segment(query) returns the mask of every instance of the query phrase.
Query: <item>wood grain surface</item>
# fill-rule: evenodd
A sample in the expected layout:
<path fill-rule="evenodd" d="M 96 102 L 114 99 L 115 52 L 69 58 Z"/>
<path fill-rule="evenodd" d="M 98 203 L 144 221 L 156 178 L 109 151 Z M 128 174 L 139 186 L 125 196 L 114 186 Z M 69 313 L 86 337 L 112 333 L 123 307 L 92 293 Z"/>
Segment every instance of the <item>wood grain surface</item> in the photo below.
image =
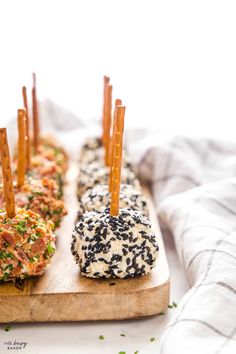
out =
<path fill-rule="evenodd" d="M 73 164 L 68 172 L 65 190 L 65 200 L 69 213 L 64 219 L 61 227 L 57 232 L 57 249 L 50 265 L 43 276 L 30 280 L 25 280 L 22 289 L 18 289 L 13 283 L 0 284 L 0 322 L 4 323 L 11 322 L 40 322 L 63 321 L 106 320 L 118 320 L 158 314 L 167 308 L 169 301 L 169 271 L 163 242 L 156 216 L 155 210 L 150 197 L 146 188 L 143 190 L 148 197 L 150 206 L 150 216 L 153 227 L 157 235 L 160 250 L 157 264 L 150 275 L 131 279 L 96 279 L 91 279 L 80 276 L 78 268 L 74 261 L 70 251 L 71 237 L 72 230 L 77 211 L 76 188 L 75 180 L 78 172 Z"/>

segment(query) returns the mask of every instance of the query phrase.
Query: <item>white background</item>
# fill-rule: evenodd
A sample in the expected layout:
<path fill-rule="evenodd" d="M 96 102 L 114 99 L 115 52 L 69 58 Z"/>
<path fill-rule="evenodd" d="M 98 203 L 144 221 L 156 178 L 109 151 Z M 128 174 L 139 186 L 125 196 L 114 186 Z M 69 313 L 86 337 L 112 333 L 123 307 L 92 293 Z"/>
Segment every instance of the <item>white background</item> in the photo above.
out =
<path fill-rule="evenodd" d="M 159 129 L 172 128 L 179 132 L 189 131 L 198 134 L 216 133 L 217 135 L 234 137 L 234 124 L 236 117 L 236 20 L 236 1 L 201 0 L 195 1 L 106 0 L 26 1 L 2 1 L 0 6 L 0 125 L 15 114 L 17 108 L 21 105 L 21 86 L 26 83 L 30 89 L 32 71 L 36 71 L 38 78 L 38 91 L 41 99 L 48 97 L 86 119 L 92 117 L 98 118 L 101 112 L 102 78 L 104 74 L 110 75 L 114 88 L 114 97 L 121 97 L 127 105 L 127 125 L 154 125 Z"/>
<path fill-rule="evenodd" d="M 30 88 L 32 70 L 37 73 L 39 99 L 49 98 L 87 120 L 91 118 L 99 119 L 101 114 L 102 86 L 103 74 L 110 75 L 114 88 L 114 97 L 122 98 L 127 106 L 127 126 L 148 126 L 154 129 L 173 130 L 179 133 L 187 132 L 193 135 L 215 135 L 235 139 L 236 100 L 236 2 L 224 0 L 173 1 L 127 0 L 42 1 L 6 1 L 0 0 L 0 126 L 4 126 L 6 122 L 16 114 L 17 107 L 22 106 L 21 86 L 25 84 Z M 166 316 L 137 321 L 90 324 L 14 325 L 10 332 L 4 332 L 1 325 L 0 334 L 1 353 L 4 353 L 4 341 L 9 339 L 29 342 L 24 352 L 32 354 L 64 353 L 93 354 L 118 353 L 123 350 L 130 354 L 138 349 L 140 354 L 157 353 L 161 334 L 171 315 L 171 309 Z M 173 251 L 173 245 L 167 245 L 172 277 L 172 286 L 171 300 L 179 301 L 187 288 L 185 280 Z M 107 338 L 103 343 L 97 339 L 101 333 Z M 150 343 L 148 338 L 156 336 L 157 341 Z M 127 337 L 121 338 L 119 333 L 126 333 Z"/>

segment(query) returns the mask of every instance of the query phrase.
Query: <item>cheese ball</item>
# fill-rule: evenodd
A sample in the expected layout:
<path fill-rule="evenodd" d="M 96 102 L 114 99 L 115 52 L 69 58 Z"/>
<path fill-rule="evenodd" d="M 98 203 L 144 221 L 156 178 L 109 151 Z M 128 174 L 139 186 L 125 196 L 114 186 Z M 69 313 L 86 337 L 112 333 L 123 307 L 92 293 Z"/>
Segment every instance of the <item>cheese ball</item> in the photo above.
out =
<path fill-rule="evenodd" d="M 79 267 L 81 274 L 87 277 L 94 278 L 128 278 L 148 274 L 155 265 L 159 249 L 154 232 L 153 232 L 149 221 L 141 212 L 128 209 L 120 209 L 119 216 L 115 217 L 109 215 L 109 209 L 99 212 L 87 212 L 81 216 L 80 220 L 73 229 L 71 250 L 75 260 Z"/>
<path fill-rule="evenodd" d="M 79 161 L 80 165 L 83 166 L 91 164 L 96 163 L 100 165 L 100 167 L 104 167 L 104 159 L 105 151 L 100 138 L 91 138 L 86 141 L 86 143 L 82 146 Z M 132 163 L 131 160 L 124 150 L 122 161 L 123 167 L 128 168 L 134 172 L 135 168 Z"/>
<path fill-rule="evenodd" d="M 63 194 L 63 187 L 65 182 L 64 177 L 64 175 L 61 167 L 57 165 L 55 161 L 51 161 L 42 156 L 38 155 L 36 155 L 31 157 L 31 169 L 26 172 L 28 177 L 32 177 L 35 179 L 40 179 L 46 177 L 55 180 L 58 185 L 59 189 L 60 196 L 64 195 Z"/>
<path fill-rule="evenodd" d="M 28 277 L 41 275 L 45 270 L 51 258 L 55 251 L 55 235 L 52 230 L 54 224 L 50 221 L 46 222 L 40 215 L 29 210 L 21 209 L 17 209 L 15 217 L 11 218 L 8 218 L 5 210 L 0 210 L 0 281 L 8 281 L 16 279 L 23 279 Z"/>
<path fill-rule="evenodd" d="M 46 220 L 53 220 L 55 227 L 59 227 L 63 217 L 68 213 L 66 209 L 63 201 L 59 199 L 59 189 L 57 183 L 53 180 L 45 177 L 40 180 L 36 180 L 29 178 L 26 184 L 19 188 L 17 187 L 14 188 L 16 205 L 20 208 L 30 209 L 35 212 L 39 214 Z M 4 197 L 3 192 L 1 187 L 0 192 L 0 208 L 3 208 L 4 204 Z"/>
<path fill-rule="evenodd" d="M 108 208 L 110 205 L 110 194 L 109 189 L 107 185 L 100 185 L 102 186 L 96 185 L 93 189 L 89 189 L 82 197 L 79 202 L 78 218 L 87 211 L 99 211 L 103 208 Z M 136 210 L 140 210 L 144 215 L 148 217 L 149 215 L 147 201 L 140 190 L 137 190 L 126 184 L 122 184 L 120 187 L 120 208 L 126 208 Z"/>
<path fill-rule="evenodd" d="M 37 154 L 41 156 L 42 156 L 50 161 L 54 161 L 62 170 L 63 173 L 65 173 L 68 167 L 68 157 L 64 149 L 63 148 L 53 137 L 49 136 L 45 136 L 40 138 L 40 143 L 39 145 Z"/>
<path fill-rule="evenodd" d="M 110 168 L 106 167 L 107 166 L 101 167 L 98 163 L 94 163 L 89 165 L 80 167 L 80 169 L 77 187 L 77 195 L 79 199 L 87 190 L 91 189 L 97 185 L 109 185 Z M 141 189 L 140 183 L 133 172 L 127 168 L 123 168 L 121 174 L 121 183 L 130 185 L 135 189 Z"/>
<path fill-rule="evenodd" d="M 91 137 L 93 138 L 88 138 L 84 144 L 81 148 L 79 162 L 82 165 L 88 164 L 92 163 L 96 161 L 103 161 L 104 159 L 104 149 L 102 146 L 102 142 L 100 138 L 96 137 Z"/>

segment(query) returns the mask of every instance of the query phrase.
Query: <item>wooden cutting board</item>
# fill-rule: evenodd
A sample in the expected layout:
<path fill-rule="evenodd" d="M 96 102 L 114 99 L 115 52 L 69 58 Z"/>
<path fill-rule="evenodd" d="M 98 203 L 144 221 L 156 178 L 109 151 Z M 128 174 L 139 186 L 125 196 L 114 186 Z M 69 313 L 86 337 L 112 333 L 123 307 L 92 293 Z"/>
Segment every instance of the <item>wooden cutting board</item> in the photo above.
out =
<path fill-rule="evenodd" d="M 13 283 L 0 284 L 0 322 L 4 323 L 11 322 L 40 322 L 63 321 L 108 320 L 118 320 L 158 314 L 166 309 L 169 303 L 169 271 L 164 247 L 153 204 L 149 195 L 151 221 L 157 235 L 160 250 L 157 264 L 150 275 L 132 279 L 120 279 L 96 280 L 80 276 L 78 268 L 74 261 L 70 251 L 71 235 L 77 210 L 76 189 L 75 180 L 77 173 L 75 166 L 71 166 L 68 173 L 68 182 L 65 188 L 65 201 L 69 211 L 68 215 L 64 218 L 61 228 L 57 231 L 57 250 L 49 267 L 43 276 L 33 280 L 25 280 L 22 289 L 18 289 Z"/>

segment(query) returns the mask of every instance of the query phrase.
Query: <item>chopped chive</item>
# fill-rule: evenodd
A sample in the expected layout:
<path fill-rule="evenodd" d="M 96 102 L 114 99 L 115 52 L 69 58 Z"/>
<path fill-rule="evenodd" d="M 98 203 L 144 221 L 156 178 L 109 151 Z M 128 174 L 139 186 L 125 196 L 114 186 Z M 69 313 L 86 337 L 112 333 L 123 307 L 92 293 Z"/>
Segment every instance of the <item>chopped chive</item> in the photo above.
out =
<path fill-rule="evenodd" d="M 177 308 L 176 307 L 178 306 L 176 302 L 173 301 L 173 307 Z"/>
<path fill-rule="evenodd" d="M 125 337 L 126 335 L 122 333 L 121 332 L 120 336 Z"/>
<path fill-rule="evenodd" d="M 151 342 L 155 341 L 155 337 L 151 337 L 153 338 L 150 338 L 150 342 Z"/>
<path fill-rule="evenodd" d="M 119 354 L 126 354 L 126 352 L 122 351 L 120 351 Z"/>
<path fill-rule="evenodd" d="M 171 305 L 170 303 L 168 306 L 169 309 L 172 309 L 173 307 L 172 303 Z"/>
<path fill-rule="evenodd" d="M 98 338 L 101 340 L 104 340 L 106 338 L 102 335 L 101 334 Z"/>
<path fill-rule="evenodd" d="M 3 329 L 7 332 L 9 332 L 11 330 L 12 326 L 10 325 L 7 326 Z"/>
<path fill-rule="evenodd" d="M 160 312 L 159 314 L 160 316 L 165 315 L 165 312 Z"/>

